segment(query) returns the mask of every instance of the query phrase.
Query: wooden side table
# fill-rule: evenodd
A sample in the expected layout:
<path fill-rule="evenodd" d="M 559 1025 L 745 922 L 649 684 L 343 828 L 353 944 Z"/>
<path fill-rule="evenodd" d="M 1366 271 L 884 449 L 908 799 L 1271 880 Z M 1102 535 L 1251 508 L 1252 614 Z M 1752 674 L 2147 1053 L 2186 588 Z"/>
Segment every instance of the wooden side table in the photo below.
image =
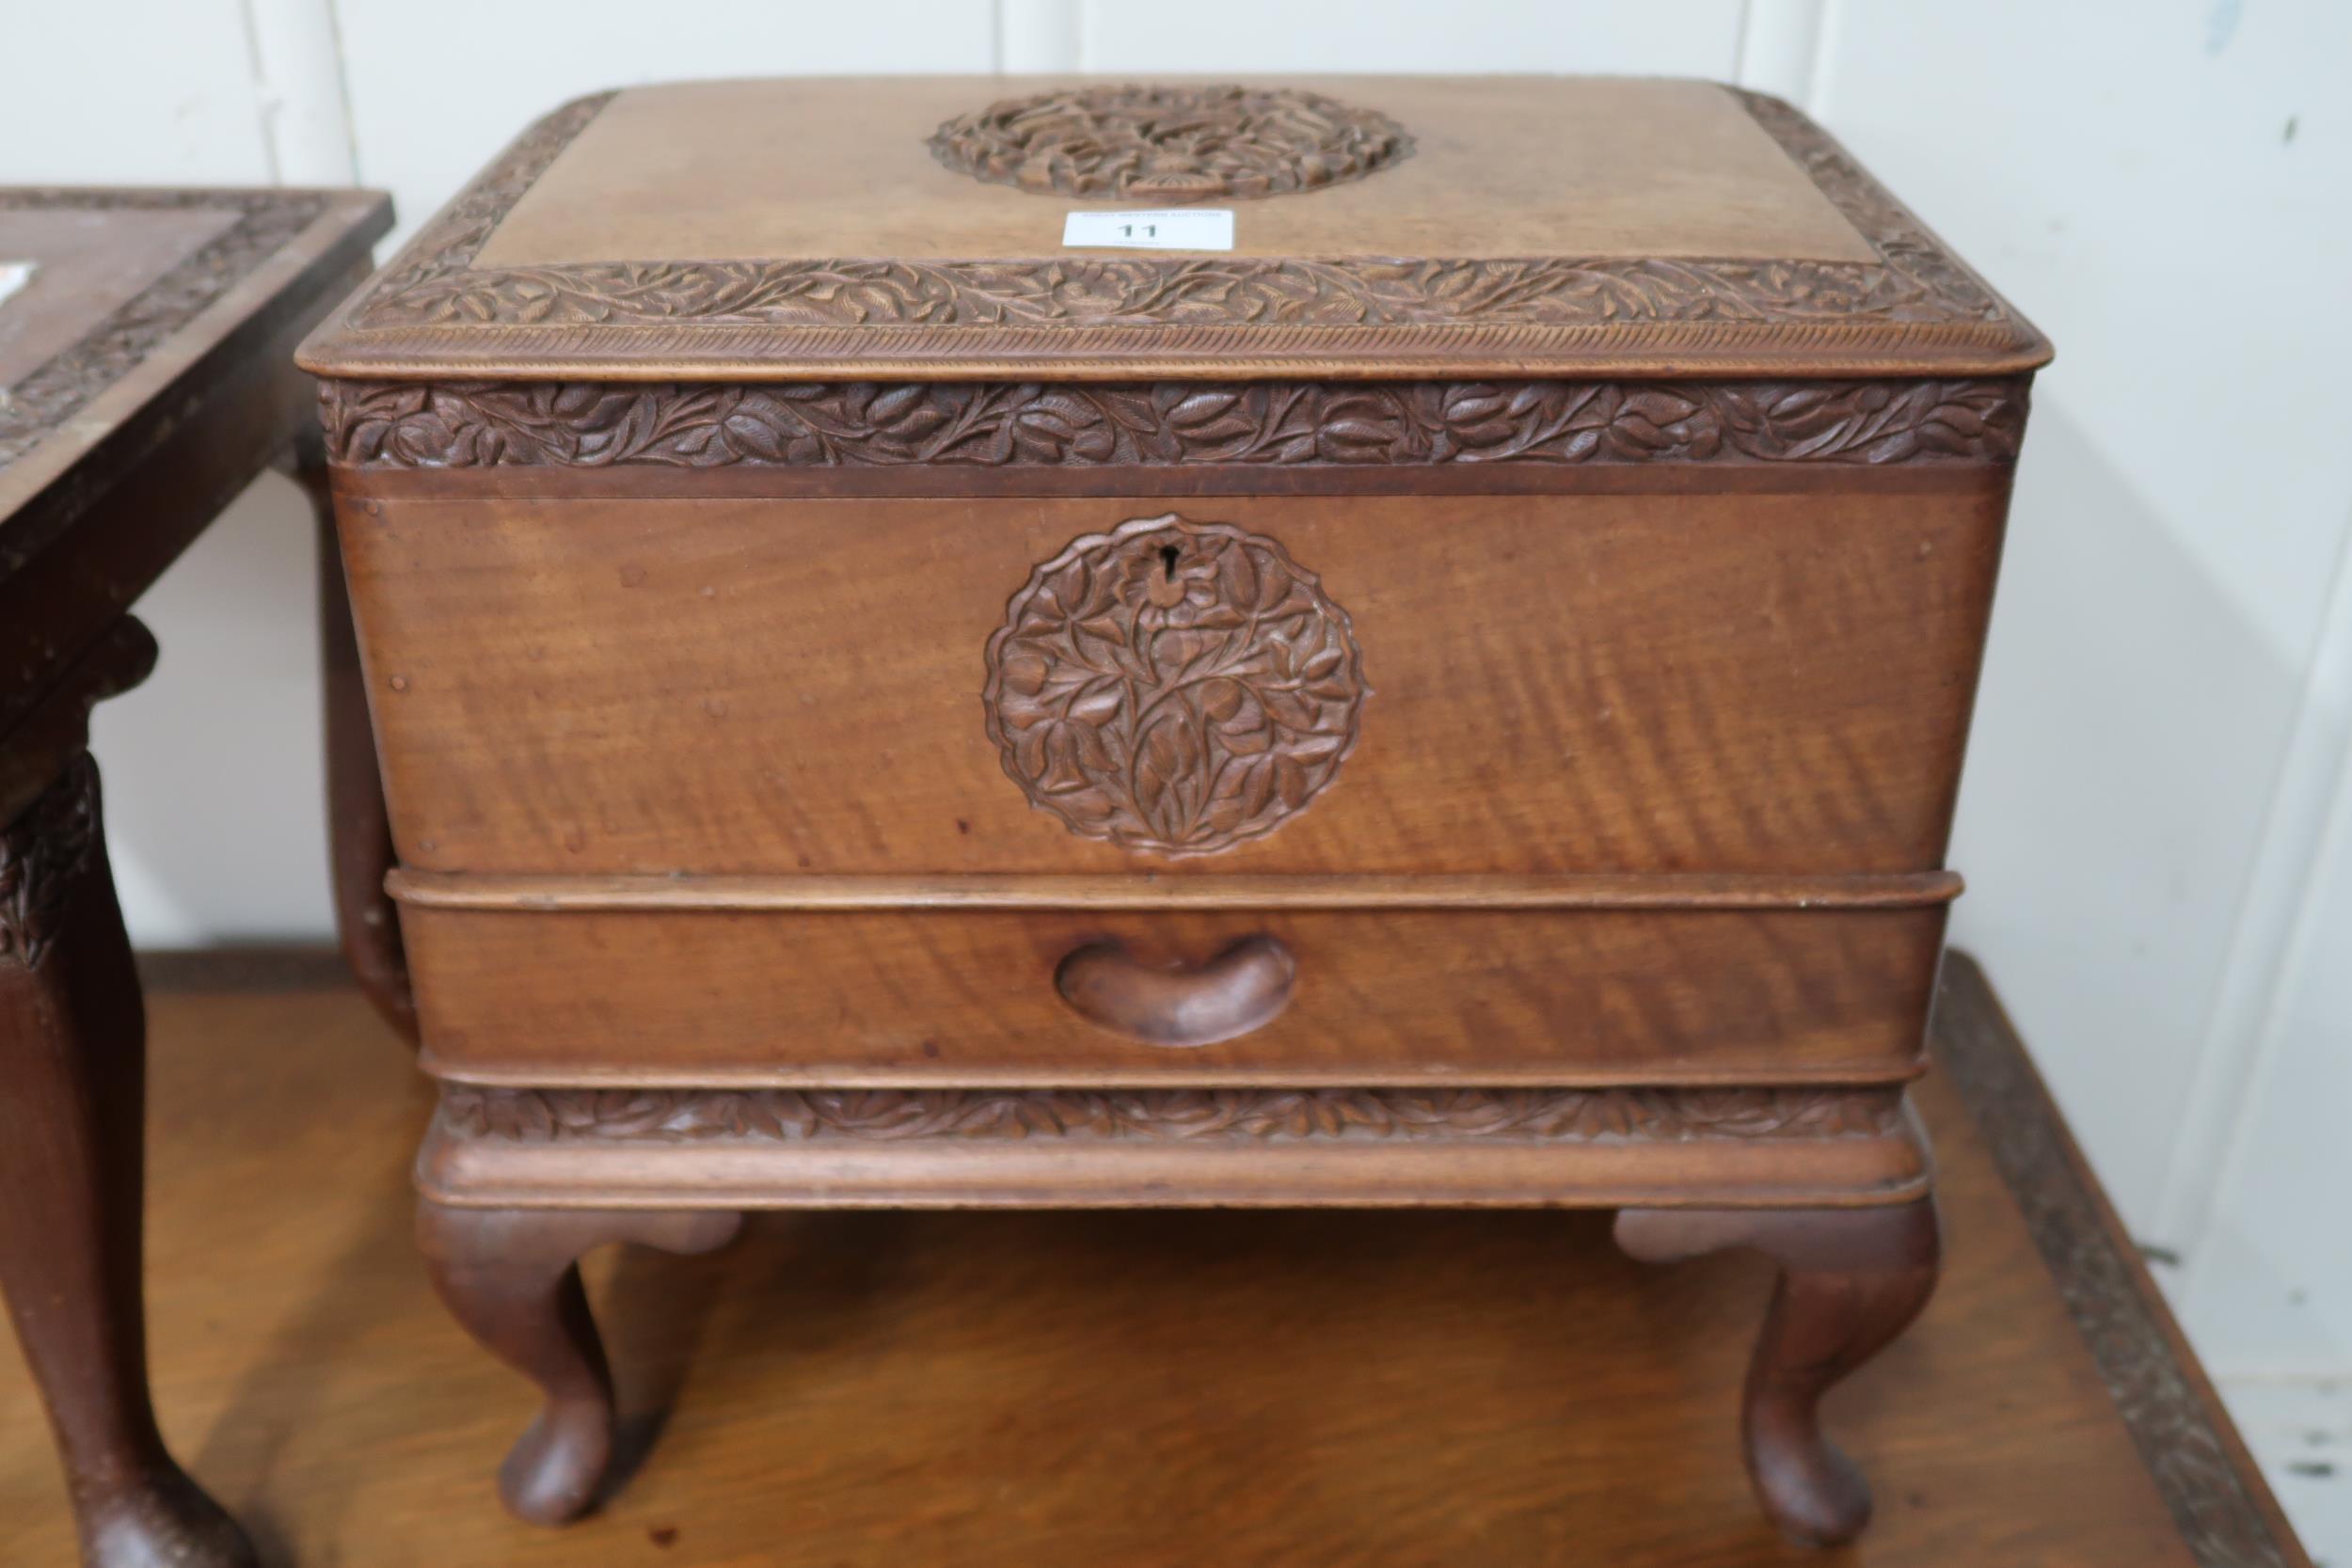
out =
<path fill-rule="evenodd" d="M 310 381 L 291 364 L 291 348 L 369 266 L 369 245 L 390 226 L 389 200 L 371 192 L 0 189 L 0 262 L 30 262 L 31 277 L 0 304 L 0 1285 L 54 1422 L 87 1564 L 218 1568 L 255 1560 L 238 1527 L 177 1466 L 161 1439 L 148 1394 L 140 1269 L 144 1052 L 144 1009 L 103 848 L 97 771 L 86 750 L 90 707 L 144 678 L 157 649 L 128 606 L 265 465 L 281 464 L 323 500 Z M 405 1017 L 396 937 L 378 902 L 387 842 L 330 528 L 321 528 L 339 911 L 358 968 L 389 1014 Z"/>

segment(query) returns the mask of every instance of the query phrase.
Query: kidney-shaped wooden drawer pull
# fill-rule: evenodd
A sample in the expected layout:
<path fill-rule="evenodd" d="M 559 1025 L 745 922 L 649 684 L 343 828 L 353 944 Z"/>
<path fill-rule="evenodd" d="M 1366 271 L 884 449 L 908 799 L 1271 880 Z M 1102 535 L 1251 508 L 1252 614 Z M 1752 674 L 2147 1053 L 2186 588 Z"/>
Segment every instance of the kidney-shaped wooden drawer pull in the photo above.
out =
<path fill-rule="evenodd" d="M 1093 943 L 1072 952 L 1061 963 L 1055 977 L 1058 992 L 1074 1011 L 1098 1026 L 1166 1048 L 1201 1046 L 1247 1034 L 1274 1020 L 1289 1004 L 1296 968 L 1288 947 L 1271 936 L 1259 935 L 1238 942 L 1208 963 L 1195 967 L 1161 967 L 1138 961 L 1115 941 Z"/>

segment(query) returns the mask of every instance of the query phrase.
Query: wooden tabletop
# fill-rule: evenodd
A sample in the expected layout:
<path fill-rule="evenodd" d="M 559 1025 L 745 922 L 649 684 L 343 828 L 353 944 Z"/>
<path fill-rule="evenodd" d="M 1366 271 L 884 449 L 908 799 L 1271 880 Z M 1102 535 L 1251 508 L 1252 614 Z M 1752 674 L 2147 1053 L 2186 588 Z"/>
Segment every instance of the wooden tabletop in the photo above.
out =
<path fill-rule="evenodd" d="M 0 263 L 31 263 L 30 280 L 0 301 L 0 824 L 12 819 L 80 748 L 88 705 L 142 679 L 154 655 L 152 641 L 125 613 L 135 599 L 264 467 L 317 425 L 311 386 L 291 362 L 294 342 L 368 271 L 371 243 L 390 226 L 389 199 L 365 191 L 0 188 Z"/>
<path fill-rule="evenodd" d="M 368 258 L 368 246 L 389 227 L 389 201 L 367 191 L 0 187 L 0 261 L 31 261 L 31 280 L 0 304 L 0 536 L 14 544 L 26 505 L 102 446 L 123 457 L 120 435 L 168 392 L 189 390 L 185 379 L 275 316 L 298 313 Z"/>
<path fill-rule="evenodd" d="M 1543 1565 L 1683 1568 L 1823 1561 L 1948 1567 L 2308 1568 L 1972 963 L 1950 961 L 1924 1104 L 1940 1149 L 1951 1251 L 1944 1285 L 1918 1327 L 1831 1400 L 1830 1420 L 1878 1481 L 1881 1517 L 1851 1553 L 1828 1560 L 1783 1545 L 1752 1508 L 1728 1412 L 1768 1271 L 1738 1258 L 1651 1273 L 1611 1249 L 1603 1215 L 1541 1213 L 882 1213 L 767 1217 L 731 1253 L 691 1262 L 637 1254 L 603 1258 L 591 1281 L 611 1325 L 629 1445 L 661 1441 L 599 1515 L 559 1534 L 510 1522 L 492 1496 L 494 1462 L 532 1408 L 523 1385 L 474 1351 L 433 1304 L 408 1238 L 408 1158 L 430 1101 L 405 1053 L 326 964 L 175 965 L 151 974 L 155 1069 L 151 1271 L 158 1402 L 174 1444 L 279 1563 L 882 1565 Z M 12 1362 L 0 1367 L 0 1561 L 65 1561 L 71 1539 L 40 1414 Z"/>

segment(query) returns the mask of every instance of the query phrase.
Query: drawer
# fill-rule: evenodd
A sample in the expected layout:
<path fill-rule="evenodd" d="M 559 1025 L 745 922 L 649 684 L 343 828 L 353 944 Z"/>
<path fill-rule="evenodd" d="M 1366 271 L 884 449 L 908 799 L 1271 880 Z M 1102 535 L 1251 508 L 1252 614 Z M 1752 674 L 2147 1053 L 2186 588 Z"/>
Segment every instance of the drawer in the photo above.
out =
<path fill-rule="evenodd" d="M 1448 496 L 925 499 L 342 499 L 342 534 L 402 861 L 424 870 L 559 874 L 1211 873 L 1899 872 L 1941 864 L 1999 542 L 2005 477 L 1965 473 L 1914 491 Z M 1120 531 L 1178 509 L 1159 533 Z"/>
<path fill-rule="evenodd" d="M 455 1079 L 525 1084 L 1134 1085 L 1526 1083 L 1567 1085 L 1897 1081 L 1915 1070 L 1946 914 L 1940 901 L 1889 908 L 904 909 L 491 908 L 475 901 L 459 878 L 396 879 L 431 1069 Z"/>

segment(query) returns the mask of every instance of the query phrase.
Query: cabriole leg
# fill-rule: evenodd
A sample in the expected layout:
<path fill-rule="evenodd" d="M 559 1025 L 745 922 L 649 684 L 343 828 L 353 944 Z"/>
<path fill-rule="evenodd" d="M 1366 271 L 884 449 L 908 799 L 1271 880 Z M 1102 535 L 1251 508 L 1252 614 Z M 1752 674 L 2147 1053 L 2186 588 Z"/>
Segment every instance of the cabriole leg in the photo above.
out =
<path fill-rule="evenodd" d="M 0 1277 L 27 1362 L 47 1403 L 68 1480 L 86 1563 L 94 1568 L 246 1568 L 256 1560 L 238 1527 L 184 1474 L 165 1449 L 149 1398 L 142 1285 L 144 1008 L 102 840 L 96 767 L 85 754 L 0 836 Z"/>
<path fill-rule="evenodd" d="M 419 1209 L 419 1236 L 435 1286 L 453 1316 L 482 1345 L 539 1386 L 547 1400 L 540 1415 L 509 1452 L 501 1469 L 501 1494 L 509 1511 L 528 1522 L 554 1527 L 577 1519 L 594 1504 L 612 1458 L 614 1417 L 611 1374 L 577 1268 L 579 1258 L 605 1243 L 631 1242 L 686 1255 L 712 1251 L 733 1239 L 743 1218 L 734 1212 L 466 1209 L 423 1200 Z"/>
<path fill-rule="evenodd" d="M 1832 1545 L 1851 1540 L 1867 1526 L 1873 1505 L 1861 1470 L 1821 1432 L 1818 1404 L 1827 1390 L 1877 1354 L 1916 1318 L 1934 1288 L 1940 1261 L 1940 1228 L 1931 1199 L 1899 1206 L 1811 1211 L 1626 1210 L 1615 1222 L 1616 1242 L 1629 1255 L 1646 1262 L 1668 1263 L 1731 1247 L 1748 1247 L 1772 1257 L 1781 1269 L 1750 1368 L 1743 1399 L 1742 1433 L 1747 1467 L 1761 1506 L 1785 1534 L 1801 1544 Z"/>

